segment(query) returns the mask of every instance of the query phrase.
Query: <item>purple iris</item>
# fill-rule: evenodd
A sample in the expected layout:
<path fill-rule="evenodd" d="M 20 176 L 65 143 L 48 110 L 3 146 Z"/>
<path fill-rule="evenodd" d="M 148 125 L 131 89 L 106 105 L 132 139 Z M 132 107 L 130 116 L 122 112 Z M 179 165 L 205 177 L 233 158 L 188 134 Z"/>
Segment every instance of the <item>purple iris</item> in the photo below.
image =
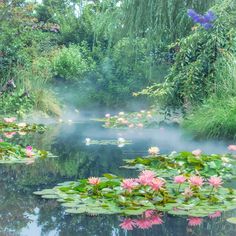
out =
<path fill-rule="evenodd" d="M 207 30 L 213 27 L 213 24 L 212 23 L 216 18 L 215 14 L 211 11 L 210 10 L 203 15 L 199 14 L 194 10 L 193 9 L 189 9 L 187 13 L 188 13 L 188 16 L 192 18 L 192 19 L 195 23 L 199 23 Z"/>

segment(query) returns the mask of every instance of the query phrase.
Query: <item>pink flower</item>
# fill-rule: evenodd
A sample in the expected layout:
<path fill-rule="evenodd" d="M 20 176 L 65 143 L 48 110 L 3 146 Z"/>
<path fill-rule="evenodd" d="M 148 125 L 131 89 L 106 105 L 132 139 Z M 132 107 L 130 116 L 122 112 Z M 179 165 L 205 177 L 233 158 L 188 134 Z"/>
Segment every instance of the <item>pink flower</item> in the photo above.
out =
<path fill-rule="evenodd" d="M 189 188 L 185 188 L 183 195 L 187 198 L 189 198 L 193 196 L 193 191 Z"/>
<path fill-rule="evenodd" d="M 16 117 L 13 117 L 9 118 L 3 118 L 3 120 L 7 123 L 14 123 L 12 122 L 16 121 Z"/>
<path fill-rule="evenodd" d="M 219 211 L 217 211 L 214 213 L 207 216 L 212 219 L 215 218 L 220 217 L 221 216 L 221 212 Z"/>
<path fill-rule="evenodd" d="M 163 180 L 159 178 L 154 178 L 151 183 L 152 184 L 149 184 L 153 190 L 157 191 L 161 189 L 165 183 L 164 180 Z"/>
<path fill-rule="evenodd" d="M 135 221 L 129 218 L 125 219 L 124 220 L 119 226 L 123 229 L 126 230 L 133 230 L 133 228 L 134 228 L 136 224 Z"/>
<path fill-rule="evenodd" d="M 161 219 L 159 215 L 154 215 L 156 216 L 152 216 L 150 220 L 151 220 L 152 224 L 158 225 L 163 224 L 163 220 Z"/>
<path fill-rule="evenodd" d="M 0 138 L 0 143 L 3 142 L 4 142 L 4 140 Z"/>
<path fill-rule="evenodd" d="M 127 125 L 129 123 L 128 120 L 123 119 L 121 123 Z"/>
<path fill-rule="evenodd" d="M 228 148 L 228 150 L 232 151 L 236 151 L 236 145 L 229 145 Z"/>
<path fill-rule="evenodd" d="M 27 158 L 28 157 L 32 157 L 34 154 L 32 146 L 27 146 L 25 151 L 26 153 Z"/>
<path fill-rule="evenodd" d="M 104 116 L 109 119 L 110 118 L 110 114 L 108 113 Z"/>
<path fill-rule="evenodd" d="M 145 219 L 139 219 L 135 221 L 136 224 L 138 228 L 142 229 L 146 229 L 151 228 L 153 223 L 152 222 L 151 220 Z"/>
<path fill-rule="evenodd" d="M 94 185 L 98 185 L 100 182 L 100 178 L 95 177 L 92 177 L 88 178 L 88 180 L 89 184 Z"/>
<path fill-rule="evenodd" d="M 185 182 L 186 181 L 186 177 L 182 175 L 178 176 L 175 176 L 174 179 L 174 183 L 181 184 Z"/>
<path fill-rule="evenodd" d="M 129 124 L 129 128 L 133 128 L 134 126 L 133 122 L 132 124 Z"/>
<path fill-rule="evenodd" d="M 153 210 L 146 210 L 144 213 L 145 217 L 148 218 L 152 217 L 155 213 L 155 211 Z"/>
<path fill-rule="evenodd" d="M 133 189 L 139 184 L 134 180 L 136 179 L 124 179 L 121 184 L 121 187 L 124 189 L 128 190 L 130 193 L 132 190 Z"/>
<path fill-rule="evenodd" d="M 211 176 L 209 180 L 208 179 L 209 184 L 213 186 L 214 188 L 218 188 L 223 184 L 222 179 L 221 177 Z"/>
<path fill-rule="evenodd" d="M 4 135 L 5 137 L 10 139 L 11 138 L 17 133 L 15 132 L 5 132 Z"/>
<path fill-rule="evenodd" d="M 194 156 L 199 157 L 201 155 L 202 151 L 199 149 L 195 149 L 197 150 L 193 150 L 192 153 Z"/>
<path fill-rule="evenodd" d="M 144 125 L 142 123 L 138 123 L 137 126 L 137 127 L 142 128 L 143 128 Z"/>
<path fill-rule="evenodd" d="M 198 226 L 202 224 L 203 219 L 198 217 L 189 217 L 188 221 L 188 225 L 191 226 Z"/>
<path fill-rule="evenodd" d="M 190 177 L 189 181 L 191 185 L 201 187 L 203 184 L 203 179 L 199 176 L 194 176 Z"/>
<path fill-rule="evenodd" d="M 138 118 L 142 118 L 142 114 L 138 113 L 137 116 Z"/>
<path fill-rule="evenodd" d="M 143 185 L 145 186 L 148 185 L 152 184 L 152 181 L 156 174 L 155 173 L 155 172 L 148 170 L 144 170 L 144 172 L 143 170 L 139 176 L 138 181 L 138 182 Z"/>

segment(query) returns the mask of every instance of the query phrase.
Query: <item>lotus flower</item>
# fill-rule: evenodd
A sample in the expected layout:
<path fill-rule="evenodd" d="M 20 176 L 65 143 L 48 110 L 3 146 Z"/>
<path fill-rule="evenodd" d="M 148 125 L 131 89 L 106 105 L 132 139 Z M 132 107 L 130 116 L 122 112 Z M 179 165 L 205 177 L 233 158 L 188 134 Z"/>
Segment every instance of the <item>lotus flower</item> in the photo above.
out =
<path fill-rule="evenodd" d="M 101 182 L 100 179 L 100 178 L 95 177 L 92 177 L 88 178 L 88 180 L 89 184 L 93 185 L 97 185 Z"/>
<path fill-rule="evenodd" d="M 188 225 L 191 226 L 198 226 L 202 224 L 203 219 L 199 217 L 190 217 L 188 220 Z"/>
<path fill-rule="evenodd" d="M 159 154 L 160 150 L 158 147 L 150 147 L 148 150 L 148 152 L 149 154 L 154 156 L 155 155 Z"/>
<path fill-rule="evenodd" d="M 209 180 L 208 179 L 209 184 L 213 186 L 214 188 L 218 188 L 223 184 L 222 179 L 221 177 L 211 176 Z"/>
<path fill-rule="evenodd" d="M 123 229 L 126 230 L 133 230 L 134 226 L 135 228 L 136 222 L 135 221 L 129 218 L 125 219 L 124 220 L 119 226 Z"/>

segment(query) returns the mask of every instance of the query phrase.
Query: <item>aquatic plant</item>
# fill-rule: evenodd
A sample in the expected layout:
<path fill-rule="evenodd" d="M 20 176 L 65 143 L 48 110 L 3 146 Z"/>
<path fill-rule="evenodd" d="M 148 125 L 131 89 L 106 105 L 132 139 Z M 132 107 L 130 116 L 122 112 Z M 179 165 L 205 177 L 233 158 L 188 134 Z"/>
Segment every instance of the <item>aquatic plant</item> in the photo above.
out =
<path fill-rule="evenodd" d="M 126 140 L 123 138 L 119 138 L 116 140 L 110 139 L 112 140 L 95 140 L 88 138 L 85 139 L 85 144 L 86 146 L 93 145 L 117 145 L 118 147 L 122 147 L 126 145 L 132 144 L 132 141 L 130 140 Z"/>
<path fill-rule="evenodd" d="M 208 155 L 196 150 L 192 152 L 178 152 L 180 153 L 173 152 L 168 155 L 152 155 L 144 157 L 138 157 L 134 159 L 125 159 L 126 165 L 123 167 L 128 168 L 142 170 L 151 170 L 159 174 L 164 177 L 172 178 L 176 176 L 182 175 L 186 177 L 191 174 L 194 175 L 199 175 L 199 174 L 203 177 L 218 176 L 222 176 L 223 179 L 229 179 L 236 175 L 236 170 L 235 172 L 234 165 L 236 164 L 236 160 L 233 155 L 229 154 L 222 155 L 214 154 Z M 200 185 L 200 179 L 193 179 L 193 182 Z"/>
<path fill-rule="evenodd" d="M 32 146 L 23 147 L 19 145 L 12 144 L 1 139 L 0 144 L 0 164 L 4 164 L 23 163 L 30 164 L 34 162 L 36 159 L 41 158 L 45 158 L 51 156 L 52 158 L 52 154 L 44 150 L 37 150 L 37 149 L 32 147 Z"/>

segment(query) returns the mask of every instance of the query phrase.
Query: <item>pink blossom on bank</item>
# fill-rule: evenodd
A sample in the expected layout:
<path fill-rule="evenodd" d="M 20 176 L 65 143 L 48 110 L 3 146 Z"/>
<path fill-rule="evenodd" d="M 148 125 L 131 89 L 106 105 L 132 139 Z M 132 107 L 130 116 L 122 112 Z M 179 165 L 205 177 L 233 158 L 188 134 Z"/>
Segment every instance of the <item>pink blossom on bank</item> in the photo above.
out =
<path fill-rule="evenodd" d="M 186 181 L 186 177 L 182 175 L 178 176 L 175 176 L 174 179 L 174 183 L 181 184 L 185 182 Z"/>
<path fill-rule="evenodd" d="M 153 190 L 158 191 L 162 188 L 165 183 L 164 180 L 163 180 L 159 178 L 154 178 L 151 183 L 152 184 L 149 184 Z"/>
<path fill-rule="evenodd" d="M 127 230 L 133 230 L 134 226 L 135 228 L 136 223 L 137 222 L 129 218 L 126 219 L 124 219 L 124 221 L 119 225 L 122 229 Z"/>
<path fill-rule="evenodd" d="M 188 225 L 191 226 L 198 226 L 202 224 L 203 220 L 202 218 L 198 217 L 189 217 L 188 221 Z"/>
<path fill-rule="evenodd" d="M 153 224 L 151 220 L 145 219 L 139 219 L 135 221 L 137 227 L 141 229 L 146 229 L 151 228 Z"/>
<path fill-rule="evenodd" d="M 100 182 L 100 178 L 96 177 L 89 177 L 88 180 L 89 184 L 94 185 L 98 185 Z"/>
<path fill-rule="evenodd" d="M 130 193 L 138 184 L 135 179 L 124 179 L 121 184 L 121 187 L 124 189 L 129 191 Z"/>
<path fill-rule="evenodd" d="M 8 138 L 12 138 L 16 133 L 17 132 L 6 132 L 5 131 L 4 136 Z"/>
<path fill-rule="evenodd" d="M 222 216 L 221 215 L 221 211 L 217 211 L 214 213 L 207 216 L 212 219 L 215 218 Z"/>
<path fill-rule="evenodd" d="M 229 145 L 228 148 L 228 150 L 232 151 L 236 151 L 236 145 Z"/>
<path fill-rule="evenodd" d="M 16 121 L 16 117 L 12 117 L 8 118 L 3 118 L 3 120 L 7 123 L 14 123 L 12 122 Z"/>
<path fill-rule="evenodd" d="M 193 155 L 198 157 L 199 156 L 202 154 L 202 150 L 198 149 L 194 150 L 192 152 Z"/>
<path fill-rule="evenodd" d="M 191 185 L 195 186 L 200 187 L 203 185 L 203 181 L 202 177 L 198 176 L 194 176 L 190 177 L 189 181 Z"/>
<path fill-rule="evenodd" d="M 214 188 L 218 188 L 223 184 L 222 179 L 221 177 L 211 176 L 209 180 L 208 179 L 209 184 L 213 186 Z"/>

